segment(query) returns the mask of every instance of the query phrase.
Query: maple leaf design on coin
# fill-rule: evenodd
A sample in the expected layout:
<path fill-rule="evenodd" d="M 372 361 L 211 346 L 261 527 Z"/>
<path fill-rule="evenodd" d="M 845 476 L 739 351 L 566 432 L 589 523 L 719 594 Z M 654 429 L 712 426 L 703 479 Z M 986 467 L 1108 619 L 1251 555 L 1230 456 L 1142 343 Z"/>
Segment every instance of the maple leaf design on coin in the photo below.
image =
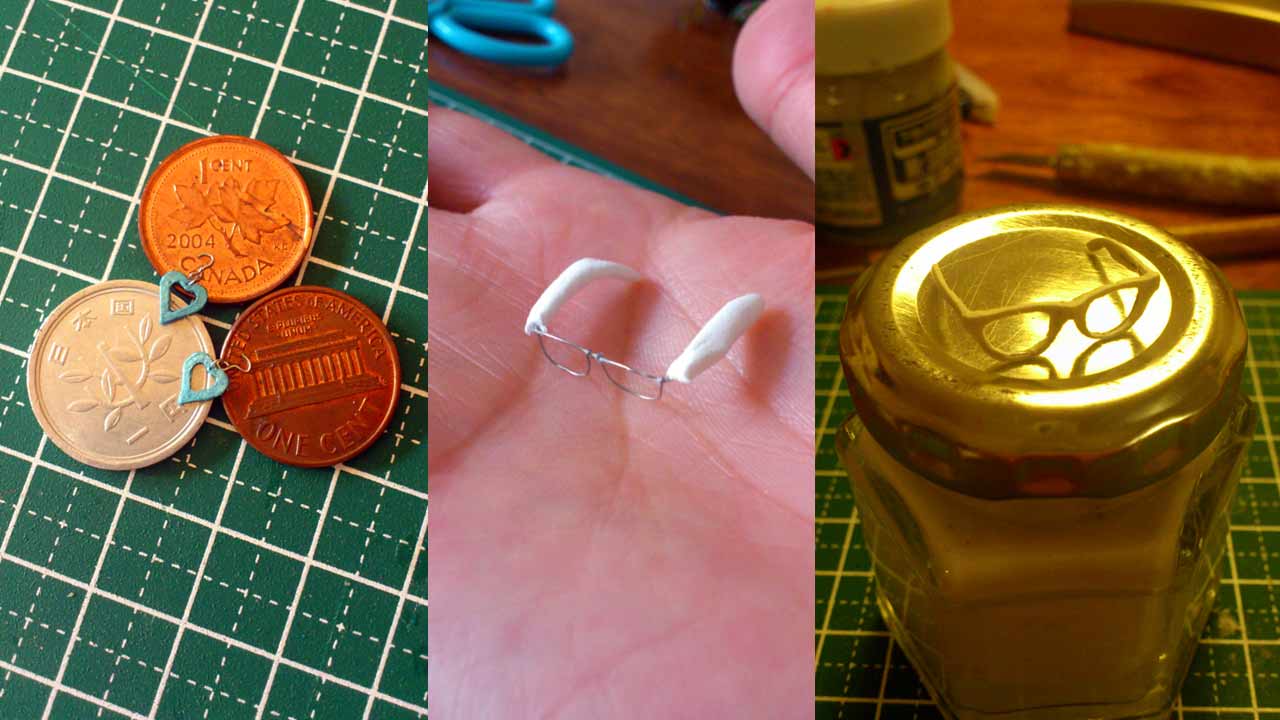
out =
<path fill-rule="evenodd" d="M 149 382 L 169 385 L 178 379 L 176 375 L 151 371 L 151 364 L 163 358 L 169 350 L 173 339 L 171 334 L 166 332 L 157 334 L 152 338 L 154 323 L 149 315 L 140 319 L 136 334 L 125 332 L 128 343 L 107 348 L 103 354 L 105 364 L 100 373 L 96 369 L 89 371 L 70 369 L 59 374 L 58 379 L 71 384 L 84 384 L 97 376 L 99 383 L 85 385 L 87 397 L 74 400 L 67 405 L 68 412 L 87 413 L 99 408 L 106 410 L 103 420 L 103 431 L 112 431 L 119 423 L 125 408 L 136 403 L 143 408 L 147 403 L 138 399 L 136 394 Z M 139 364 L 136 378 L 130 379 L 123 367 Z"/>
<path fill-rule="evenodd" d="M 236 244 L 238 239 L 260 246 L 264 237 L 271 236 L 278 242 L 301 242 L 301 232 L 291 220 L 274 208 L 276 194 L 281 181 L 274 179 L 253 179 L 243 189 L 236 179 L 232 178 L 218 184 L 209 183 L 204 189 L 197 180 L 189 185 L 174 184 L 173 189 L 181 206 L 168 216 L 189 231 L 207 225 L 221 236 L 229 250 L 237 257 L 248 257 L 248 253 Z"/>

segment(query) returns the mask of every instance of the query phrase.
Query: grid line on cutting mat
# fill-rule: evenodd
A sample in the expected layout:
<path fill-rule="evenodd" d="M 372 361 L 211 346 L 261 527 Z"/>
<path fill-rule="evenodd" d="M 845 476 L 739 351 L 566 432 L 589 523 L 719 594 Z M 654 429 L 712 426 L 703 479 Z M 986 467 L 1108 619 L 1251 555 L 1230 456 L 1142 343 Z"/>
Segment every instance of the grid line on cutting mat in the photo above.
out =
<path fill-rule="evenodd" d="M 0 717 L 391 717 L 426 717 L 426 336 L 421 320 L 426 314 L 426 32 L 411 3 L 382 0 L 208 0 L 35 0 L 0 6 L 0 219 L 0 304 L 7 321 L 0 325 L 0 566 Z M 80 465 L 49 443 L 32 416 L 25 389 L 25 367 L 35 330 L 58 301 L 103 279 L 156 277 L 135 239 L 138 195 L 153 164 L 185 142 L 215 133 L 253 134 L 291 156 L 314 192 L 323 187 L 327 204 L 302 281 L 345 289 L 379 312 L 393 334 L 404 369 L 400 414 L 373 449 L 344 465 L 317 471 L 281 466 L 249 449 L 218 409 L 190 444 L 159 465 L 123 474 Z M 241 307 L 207 308 L 206 319 L 218 343 Z"/>
<path fill-rule="evenodd" d="M 1280 466 L 1271 427 L 1280 420 L 1280 344 L 1273 329 L 1280 328 L 1280 292 L 1241 292 L 1240 297 L 1250 337 L 1244 388 L 1259 406 L 1260 421 L 1248 454 L 1231 520 L 1225 578 L 1176 708 L 1176 717 L 1195 720 L 1214 718 L 1280 720 L 1280 582 Z M 871 568 L 846 475 L 834 451 L 835 429 L 853 411 L 839 364 L 838 331 L 848 288 L 818 287 L 815 318 L 817 435 L 815 517 L 816 595 L 815 626 L 816 715 L 817 719 L 941 719 L 939 714 L 906 657 L 892 641 L 876 606 Z"/>

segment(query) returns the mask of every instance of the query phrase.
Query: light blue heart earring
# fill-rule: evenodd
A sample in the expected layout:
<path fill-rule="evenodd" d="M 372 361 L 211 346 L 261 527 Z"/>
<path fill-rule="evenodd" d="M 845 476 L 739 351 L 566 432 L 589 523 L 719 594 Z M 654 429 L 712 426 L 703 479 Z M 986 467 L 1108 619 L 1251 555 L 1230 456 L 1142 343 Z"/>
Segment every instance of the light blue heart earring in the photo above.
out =
<path fill-rule="evenodd" d="M 161 325 L 167 324 L 198 312 L 204 307 L 208 300 L 207 289 L 198 284 L 205 270 L 213 266 L 214 260 L 213 255 L 205 254 L 200 257 L 208 259 L 188 275 L 176 270 L 164 273 L 160 279 L 159 290 L 160 311 L 159 316 Z M 183 307 L 173 308 L 171 302 L 175 284 L 193 296 L 192 300 Z"/>
<path fill-rule="evenodd" d="M 245 355 L 245 365 L 238 365 L 223 359 L 216 359 L 204 352 L 194 352 L 185 359 L 182 368 L 177 403 L 181 405 L 211 401 L 224 393 L 229 386 L 228 370 L 250 371 L 252 361 Z M 168 324 L 199 312 L 208 302 L 208 291 L 198 283 L 206 270 L 213 266 L 215 259 L 211 254 L 201 254 L 203 263 L 187 274 L 174 270 L 163 273 L 159 283 L 160 324 Z M 175 284 L 192 295 L 192 300 L 183 307 L 173 308 L 171 302 Z M 203 366 L 206 376 L 205 387 L 198 389 L 193 388 L 192 379 L 196 366 Z"/>
<path fill-rule="evenodd" d="M 184 362 L 181 374 L 180 388 L 177 403 L 181 405 L 192 403 L 210 401 L 222 395 L 229 386 L 228 370 L 236 370 L 242 372 L 250 372 L 252 365 L 251 360 L 245 355 L 245 365 L 238 365 L 223 359 L 215 359 L 205 352 L 196 352 L 187 357 Z M 205 387 L 200 389 L 192 389 L 192 376 L 197 365 L 203 366 L 206 371 L 207 379 Z"/>

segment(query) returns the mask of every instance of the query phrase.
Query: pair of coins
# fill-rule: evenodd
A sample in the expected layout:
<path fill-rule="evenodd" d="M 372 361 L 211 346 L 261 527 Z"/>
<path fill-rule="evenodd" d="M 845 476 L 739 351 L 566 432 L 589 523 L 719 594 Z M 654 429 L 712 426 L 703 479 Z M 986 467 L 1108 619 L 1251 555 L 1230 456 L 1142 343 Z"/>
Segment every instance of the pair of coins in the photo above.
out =
<path fill-rule="evenodd" d="M 253 447 L 277 461 L 308 467 L 330 466 L 354 457 L 374 443 L 391 421 L 401 387 L 400 366 L 393 340 L 379 317 L 353 297 L 328 287 L 298 286 L 269 293 L 296 272 L 309 251 L 313 230 L 311 201 L 302 177 L 285 156 L 258 140 L 220 135 L 184 145 L 155 169 L 142 194 L 138 223 L 145 253 L 160 273 L 177 270 L 196 280 L 212 302 L 240 302 L 259 297 L 231 326 L 221 353 L 230 381 L 221 399 L 230 421 Z M 203 322 L 190 316 L 161 324 L 158 286 L 140 281 L 115 279 L 83 289 L 62 302 L 44 322 L 33 345 L 28 366 L 28 391 L 34 413 L 50 440 L 75 459 L 107 470 L 146 467 L 171 455 L 191 439 L 207 417 L 211 402 L 178 403 L 185 361 L 195 353 L 217 356 Z M 201 367 L 194 367 L 192 384 L 200 384 Z"/>

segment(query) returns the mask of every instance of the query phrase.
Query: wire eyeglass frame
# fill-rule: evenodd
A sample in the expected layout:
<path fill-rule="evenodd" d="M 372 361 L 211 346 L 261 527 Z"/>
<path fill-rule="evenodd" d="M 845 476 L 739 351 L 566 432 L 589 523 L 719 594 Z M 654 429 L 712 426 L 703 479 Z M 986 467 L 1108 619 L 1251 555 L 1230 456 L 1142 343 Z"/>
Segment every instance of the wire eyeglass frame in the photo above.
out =
<path fill-rule="evenodd" d="M 610 359 L 599 353 L 574 342 L 540 329 L 536 329 L 532 332 L 537 335 L 542 353 L 553 366 L 575 377 L 584 377 L 589 376 L 593 360 L 601 365 L 605 375 L 613 385 L 624 392 L 641 399 L 655 401 L 661 398 L 664 386 L 669 378 L 652 374 L 637 370 L 625 364 Z M 548 340 L 558 343 L 582 354 L 586 360 L 585 370 L 580 372 L 557 361 L 547 347 Z M 614 377 L 609 371 L 610 367 L 626 372 L 654 385 L 657 391 L 647 393 L 628 387 Z"/>

